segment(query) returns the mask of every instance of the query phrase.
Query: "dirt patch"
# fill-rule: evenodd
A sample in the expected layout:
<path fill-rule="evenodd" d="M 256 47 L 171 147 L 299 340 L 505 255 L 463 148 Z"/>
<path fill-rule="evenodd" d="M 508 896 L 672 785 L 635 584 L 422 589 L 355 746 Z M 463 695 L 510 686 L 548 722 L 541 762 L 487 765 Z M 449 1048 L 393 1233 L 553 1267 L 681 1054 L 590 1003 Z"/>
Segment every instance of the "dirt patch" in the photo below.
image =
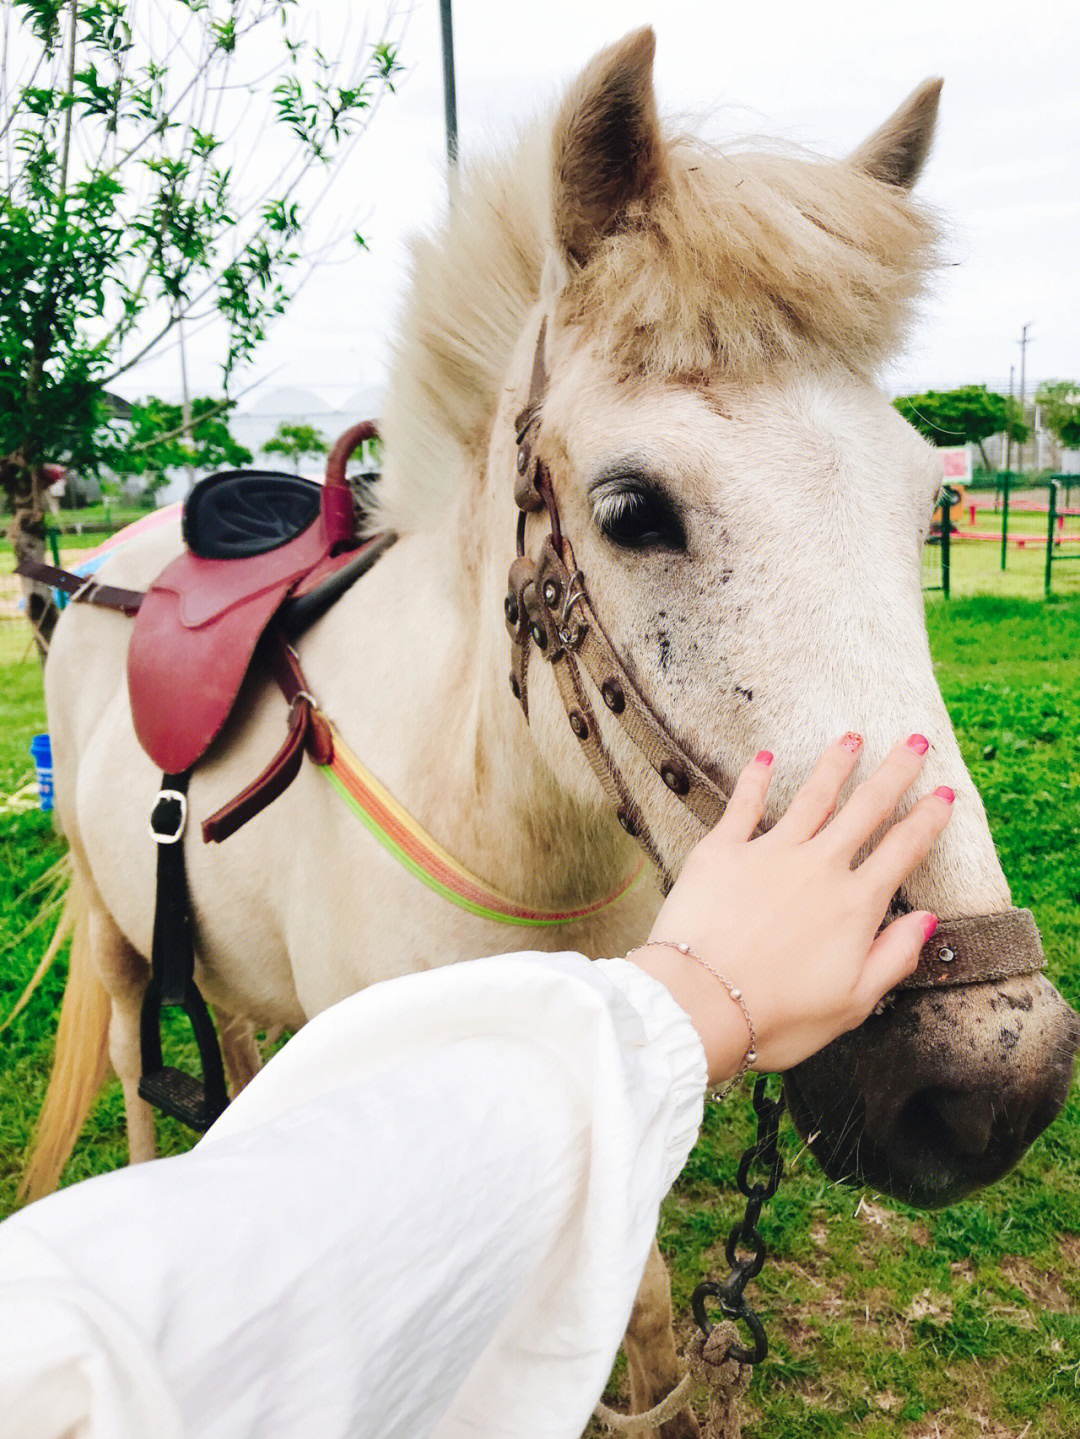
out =
<path fill-rule="evenodd" d="M 786 1310 L 778 1317 L 777 1330 L 794 1357 L 801 1357 L 808 1352 L 812 1352 L 820 1342 L 820 1335 L 817 1329 L 806 1322 L 802 1315 Z"/>
<path fill-rule="evenodd" d="M 903 1439 L 965 1439 L 974 1435 L 981 1439 L 1050 1439 L 1050 1431 L 1037 1427 L 1035 1421 L 1005 1425 L 989 1416 L 984 1410 L 977 1408 L 967 1411 L 961 1416 L 958 1407 L 940 1410 L 935 1416 L 926 1416 L 903 1431 Z M 1054 1435 L 1059 1432 L 1055 1426 Z"/>
<path fill-rule="evenodd" d="M 1071 1270 L 1080 1278 L 1080 1235 L 1070 1234 L 1063 1234 L 1059 1239 L 1059 1246 L 1064 1268 Z"/>
<path fill-rule="evenodd" d="M 1059 1275 L 1038 1268 L 1022 1256 L 1007 1256 L 1000 1261 L 1001 1272 L 1031 1301 L 1042 1309 L 1054 1312 L 1067 1312 L 1071 1307 L 1070 1296 L 1065 1292 Z"/>
<path fill-rule="evenodd" d="M 890 1210 L 867 1199 L 863 1195 L 855 1212 L 856 1216 L 862 1220 L 864 1224 L 881 1229 L 887 1232 L 891 1232 L 904 1222 L 899 1215 Z"/>
<path fill-rule="evenodd" d="M 952 1300 L 947 1296 L 933 1294 L 931 1289 L 927 1288 L 915 1296 L 905 1311 L 905 1318 L 912 1323 L 925 1318 L 940 1319 L 949 1319 L 952 1314 Z"/>
<path fill-rule="evenodd" d="M 909 1218 L 884 1205 L 871 1201 L 863 1194 L 854 1215 L 864 1227 L 864 1238 L 858 1242 L 858 1251 L 863 1257 L 872 1260 L 874 1253 L 881 1248 L 883 1243 L 896 1253 L 906 1241 L 911 1241 L 923 1249 L 932 1246 L 932 1236 L 926 1224 Z"/>
<path fill-rule="evenodd" d="M 888 1413 L 902 1406 L 904 1400 L 888 1389 L 880 1393 L 870 1396 L 870 1403 L 880 1411 Z"/>
<path fill-rule="evenodd" d="M 912 1428 L 904 1431 L 904 1439 L 960 1439 L 961 1435 L 976 1433 L 983 1439 L 1036 1439 L 1036 1432 L 1030 1422 L 1021 1428 L 1004 1427 L 981 1413 L 972 1413 L 967 1424 L 959 1428 L 955 1427 L 951 1421 L 950 1411 L 944 1411 L 933 1420 L 922 1419 Z"/>

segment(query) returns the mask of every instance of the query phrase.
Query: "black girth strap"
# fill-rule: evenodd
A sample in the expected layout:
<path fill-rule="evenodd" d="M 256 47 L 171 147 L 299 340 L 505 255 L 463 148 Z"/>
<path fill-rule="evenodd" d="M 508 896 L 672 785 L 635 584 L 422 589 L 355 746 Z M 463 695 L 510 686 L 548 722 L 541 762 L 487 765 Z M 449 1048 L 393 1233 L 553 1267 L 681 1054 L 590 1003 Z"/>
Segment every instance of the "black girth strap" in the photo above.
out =
<path fill-rule="evenodd" d="M 222 1059 L 213 1022 L 194 980 L 194 952 L 184 851 L 190 771 L 179 774 L 165 774 L 150 817 L 150 829 L 158 849 L 155 912 L 151 961 L 151 977 L 143 1002 L 140 1021 L 142 1071 L 138 1093 L 146 1101 L 200 1132 L 207 1130 L 228 1104 Z M 183 1008 L 191 1024 L 199 1052 L 203 1076 L 201 1080 L 164 1063 L 161 1033 L 161 1012 L 164 1007 Z"/>

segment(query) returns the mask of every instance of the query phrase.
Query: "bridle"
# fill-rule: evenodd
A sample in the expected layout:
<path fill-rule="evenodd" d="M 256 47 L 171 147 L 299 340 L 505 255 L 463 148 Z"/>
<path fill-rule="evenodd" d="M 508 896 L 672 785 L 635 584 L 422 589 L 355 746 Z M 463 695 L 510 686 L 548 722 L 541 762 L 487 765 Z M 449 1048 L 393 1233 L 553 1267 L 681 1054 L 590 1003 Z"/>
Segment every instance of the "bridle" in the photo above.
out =
<path fill-rule="evenodd" d="M 568 538 L 563 533 L 548 466 L 540 454 L 538 444 L 543 399 L 548 384 L 545 357 L 546 319 L 539 330 L 528 401 L 516 420 L 517 468 L 514 496 L 518 508 L 517 555 L 510 568 L 504 609 L 512 649 L 511 688 L 528 721 L 528 664 L 533 647 L 550 663 L 569 725 L 622 827 L 641 845 L 658 870 L 665 894 L 674 882 L 621 769 L 604 742 L 582 678 L 582 669 L 590 677 L 608 710 L 666 787 L 707 830 L 720 819 L 729 798 L 673 737 L 637 689 L 598 620 Z M 524 553 L 527 515 L 546 510 L 550 526 L 536 562 Z"/>
<path fill-rule="evenodd" d="M 548 380 L 545 354 L 547 318 L 539 326 L 527 402 L 515 420 L 517 455 L 514 497 L 518 510 L 516 557 L 510 567 L 504 609 L 511 642 L 511 688 L 528 721 L 528 672 L 533 648 L 551 665 L 568 723 L 621 825 L 636 840 L 656 866 L 665 894 L 674 881 L 623 772 L 603 740 L 583 678 L 583 670 L 620 727 L 666 788 L 707 830 L 718 822 L 730 798 L 677 741 L 638 690 L 600 624 L 570 542 L 563 532 L 549 469 L 540 449 L 540 427 Z M 904 989 L 929 989 L 997 981 L 1042 970 L 1046 961 L 1031 911 L 1012 908 L 995 913 L 944 920 L 921 954 L 918 969 L 899 986 Z M 524 552 L 527 516 L 546 510 L 550 527 L 535 561 Z"/>

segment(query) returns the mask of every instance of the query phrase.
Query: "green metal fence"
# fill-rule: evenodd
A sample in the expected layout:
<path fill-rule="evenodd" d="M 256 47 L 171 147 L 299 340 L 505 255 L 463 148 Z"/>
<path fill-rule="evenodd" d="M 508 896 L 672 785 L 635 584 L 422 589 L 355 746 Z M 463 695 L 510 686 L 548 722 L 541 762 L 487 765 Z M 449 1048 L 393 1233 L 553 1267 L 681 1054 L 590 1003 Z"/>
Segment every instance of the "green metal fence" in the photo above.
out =
<path fill-rule="evenodd" d="M 1064 480 L 1055 477 L 1049 480 L 1049 494 L 1045 565 L 1044 595 L 1048 600 L 1052 594 L 1052 574 L 1054 565 L 1080 560 L 1080 552 L 1064 553 L 1061 533 L 1054 533 L 1058 523 L 1059 511 L 1068 509 L 1071 484 L 1076 482 L 1074 477 L 1068 477 Z M 1062 490 L 1065 491 L 1065 505 L 1060 504 Z"/>
<path fill-rule="evenodd" d="M 947 600 L 950 595 L 951 557 L 951 508 L 960 502 L 960 495 L 949 486 L 945 486 L 941 492 L 933 526 L 924 548 L 923 565 L 924 580 L 923 587 L 924 592 L 941 592 Z M 932 575 L 935 568 L 938 572 L 938 583 L 925 584 L 928 568 Z"/>

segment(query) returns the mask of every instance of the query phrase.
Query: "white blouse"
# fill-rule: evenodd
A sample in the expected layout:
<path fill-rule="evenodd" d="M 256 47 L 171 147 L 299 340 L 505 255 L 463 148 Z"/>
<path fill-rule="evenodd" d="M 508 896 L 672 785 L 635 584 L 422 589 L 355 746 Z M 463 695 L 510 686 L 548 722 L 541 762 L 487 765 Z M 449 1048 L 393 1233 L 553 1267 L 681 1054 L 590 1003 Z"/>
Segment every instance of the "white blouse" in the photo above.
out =
<path fill-rule="evenodd" d="M 0 1225 L 0 1437 L 7 1439 L 405 1439 L 493 1436 L 577 1439 L 603 1390 L 647 1259 L 662 1199 L 685 1162 L 700 1125 L 707 1064 L 696 1030 L 665 988 L 630 962 L 564 955 L 515 954 L 447 966 L 374 985 L 316 1017 L 270 1062 L 190 1153 L 90 1179 L 35 1204 Z"/>

